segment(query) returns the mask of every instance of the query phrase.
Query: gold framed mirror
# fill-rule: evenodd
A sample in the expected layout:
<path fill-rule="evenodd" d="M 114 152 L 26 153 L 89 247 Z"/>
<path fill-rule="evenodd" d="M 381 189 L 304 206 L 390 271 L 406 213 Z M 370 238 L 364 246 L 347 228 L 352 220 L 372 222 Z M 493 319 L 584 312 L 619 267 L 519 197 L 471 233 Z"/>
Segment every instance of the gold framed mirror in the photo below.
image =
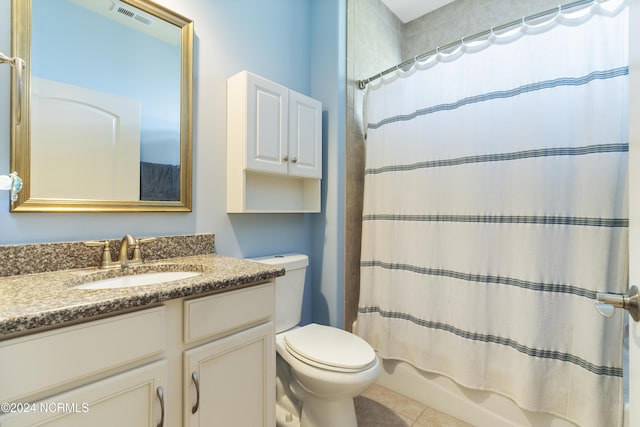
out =
<path fill-rule="evenodd" d="M 12 0 L 12 54 L 27 60 L 22 85 L 12 83 L 11 103 L 11 168 L 23 178 L 24 186 L 11 212 L 115 212 L 192 211 L 192 121 L 193 21 L 148 0 Z M 18 105 L 22 105 L 22 121 L 17 121 Z"/>

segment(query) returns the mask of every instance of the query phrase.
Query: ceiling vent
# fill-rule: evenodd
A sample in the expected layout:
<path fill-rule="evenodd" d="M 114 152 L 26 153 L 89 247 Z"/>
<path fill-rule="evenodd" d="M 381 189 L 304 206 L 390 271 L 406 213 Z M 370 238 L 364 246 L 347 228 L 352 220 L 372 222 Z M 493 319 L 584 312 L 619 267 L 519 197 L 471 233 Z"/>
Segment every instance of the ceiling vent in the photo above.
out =
<path fill-rule="evenodd" d="M 111 11 L 116 14 L 123 17 L 139 22 L 144 25 L 151 26 L 152 22 L 151 20 L 143 15 L 136 9 L 134 7 L 121 2 L 114 2 Z"/>

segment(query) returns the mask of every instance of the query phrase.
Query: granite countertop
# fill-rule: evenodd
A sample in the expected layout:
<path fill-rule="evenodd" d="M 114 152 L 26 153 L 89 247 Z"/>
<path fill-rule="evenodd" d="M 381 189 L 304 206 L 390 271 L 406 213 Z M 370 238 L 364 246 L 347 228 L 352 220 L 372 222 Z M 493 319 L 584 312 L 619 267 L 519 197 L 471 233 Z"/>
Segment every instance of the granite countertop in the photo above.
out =
<path fill-rule="evenodd" d="M 157 260 L 124 269 L 101 270 L 94 267 L 0 277 L 0 340 L 48 327 L 60 326 L 68 322 L 87 320 L 100 316 L 125 310 L 144 307 L 176 298 L 191 297 L 218 291 L 227 291 L 262 282 L 284 275 L 284 269 L 270 265 L 211 254 Z M 202 273 L 194 277 L 157 284 L 125 288 L 86 290 L 73 287 L 83 283 L 122 275 L 125 271 L 131 273 L 139 273 L 163 271 L 196 271 Z"/>

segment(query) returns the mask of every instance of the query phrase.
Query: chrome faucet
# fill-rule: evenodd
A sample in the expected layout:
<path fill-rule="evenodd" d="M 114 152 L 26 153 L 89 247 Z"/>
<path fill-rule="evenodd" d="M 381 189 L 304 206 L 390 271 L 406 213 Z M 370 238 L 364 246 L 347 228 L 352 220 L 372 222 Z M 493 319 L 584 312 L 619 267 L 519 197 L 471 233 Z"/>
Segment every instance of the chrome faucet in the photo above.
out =
<path fill-rule="evenodd" d="M 118 256 L 118 263 L 121 267 L 125 267 L 131 264 L 128 254 L 129 247 L 136 248 L 138 244 L 136 239 L 130 235 L 126 234 L 122 238 Z"/>

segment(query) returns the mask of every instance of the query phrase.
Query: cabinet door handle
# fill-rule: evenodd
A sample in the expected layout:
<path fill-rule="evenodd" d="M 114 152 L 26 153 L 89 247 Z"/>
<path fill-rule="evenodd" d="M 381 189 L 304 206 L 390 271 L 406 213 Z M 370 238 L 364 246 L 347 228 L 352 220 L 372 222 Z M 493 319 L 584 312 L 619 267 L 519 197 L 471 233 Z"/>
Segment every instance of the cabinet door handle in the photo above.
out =
<path fill-rule="evenodd" d="M 283 157 L 283 161 L 287 162 L 289 161 L 289 157 L 288 155 L 284 155 Z"/>
<path fill-rule="evenodd" d="M 164 399 L 163 390 L 162 386 L 158 386 L 157 389 L 157 395 L 159 399 L 160 403 L 161 411 L 161 419 L 157 427 L 163 427 L 164 425 L 164 418 L 165 414 Z"/>
<path fill-rule="evenodd" d="M 298 159 L 295 157 L 291 159 L 292 163 L 297 163 Z"/>
<path fill-rule="evenodd" d="M 195 385 L 196 391 L 196 402 L 192 408 L 192 414 L 195 414 L 198 410 L 199 406 L 200 394 L 199 377 L 197 371 L 193 371 L 191 377 Z"/>

